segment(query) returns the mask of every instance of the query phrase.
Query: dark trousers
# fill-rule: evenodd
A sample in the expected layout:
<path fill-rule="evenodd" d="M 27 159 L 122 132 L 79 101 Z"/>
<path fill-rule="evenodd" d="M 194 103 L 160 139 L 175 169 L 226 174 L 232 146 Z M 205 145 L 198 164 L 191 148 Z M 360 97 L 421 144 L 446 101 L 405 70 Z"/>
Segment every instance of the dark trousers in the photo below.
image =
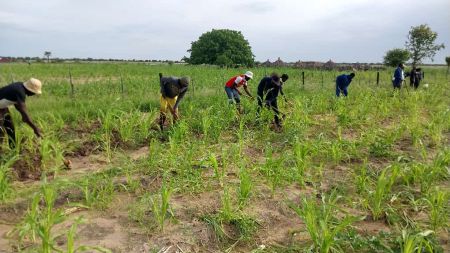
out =
<path fill-rule="evenodd" d="M 281 121 L 280 120 L 279 116 L 280 112 L 278 108 L 277 101 L 277 99 L 275 98 L 273 99 L 264 101 L 264 105 L 268 108 L 273 110 L 274 112 L 274 118 L 276 125 L 280 126 Z M 263 100 L 261 96 L 258 96 L 258 104 L 257 115 L 259 116 L 261 109 L 263 106 Z"/>
<path fill-rule="evenodd" d="M 347 96 L 348 94 L 347 86 L 343 85 L 340 85 L 336 84 L 336 96 L 339 97 L 341 92 L 345 95 L 343 96 Z"/>
<path fill-rule="evenodd" d="M 393 88 L 396 89 L 401 89 L 401 88 L 403 81 L 395 80 L 393 82 Z"/>
<path fill-rule="evenodd" d="M 15 131 L 14 126 L 11 115 L 7 107 L 3 109 L 0 109 L 0 141 L 2 141 L 4 137 L 5 133 L 8 137 L 9 146 L 12 148 L 16 147 L 15 146 Z"/>

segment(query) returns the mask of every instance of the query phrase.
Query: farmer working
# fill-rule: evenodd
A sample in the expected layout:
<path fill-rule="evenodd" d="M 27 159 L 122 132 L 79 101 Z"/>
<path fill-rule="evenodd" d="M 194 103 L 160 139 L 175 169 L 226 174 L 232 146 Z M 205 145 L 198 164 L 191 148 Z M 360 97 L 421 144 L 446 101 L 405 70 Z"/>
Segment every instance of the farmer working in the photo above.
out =
<path fill-rule="evenodd" d="M 278 108 L 277 98 L 280 93 L 284 98 L 286 102 L 287 101 L 284 95 L 282 88 L 283 84 L 287 81 L 289 77 L 287 74 L 283 74 L 280 79 L 278 74 L 274 73 L 269 77 L 264 77 L 260 82 L 258 86 L 257 96 L 258 100 L 258 107 L 257 114 L 259 114 L 264 102 L 265 106 L 273 110 L 275 115 L 274 120 L 277 128 L 281 128 L 281 122 L 279 116 L 280 112 Z M 263 98 L 265 94 L 265 99 Z"/>
<path fill-rule="evenodd" d="M 9 145 L 12 149 L 15 145 L 15 131 L 14 126 L 10 112 L 8 108 L 13 105 L 20 112 L 23 121 L 29 125 L 34 131 L 34 132 L 37 137 L 41 137 L 41 133 L 37 126 L 33 122 L 28 114 L 25 102 L 27 96 L 32 96 L 36 94 L 41 94 L 42 83 L 37 79 L 32 78 L 25 82 L 15 82 L 1 88 L 0 89 L 0 139 L 3 139 L 4 134 L 7 133 Z"/>
<path fill-rule="evenodd" d="M 419 68 L 413 67 L 410 73 L 409 72 L 410 82 L 410 86 L 415 88 L 416 89 L 418 88 L 422 79 L 422 75 L 421 68 Z"/>
<path fill-rule="evenodd" d="M 251 71 L 247 71 L 244 75 L 239 75 L 232 78 L 227 81 L 225 86 L 225 90 L 228 97 L 229 103 L 236 103 L 237 109 L 238 107 L 239 112 L 241 111 L 240 106 L 240 95 L 242 95 L 238 88 L 242 86 L 243 86 L 245 91 L 250 98 L 254 98 L 253 97 L 248 90 L 248 86 L 247 82 L 251 79 L 253 79 L 253 74 Z"/>
<path fill-rule="evenodd" d="M 400 63 L 396 69 L 394 73 L 393 81 L 393 85 L 394 89 L 400 89 L 405 79 L 404 69 L 405 65 L 402 63 Z"/>
<path fill-rule="evenodd" d="M 180 77 L 182 78 L 174 77 L 163 77 L 161 73 L 159 74 L 160 80 L 160 88 L 161 92 L 160 101 L 160 117 L 159 124 L 162 131 L 167 117 L 167 110 L 168 108 L 173 116 L 174 124 L 179 118 L 178 107 L 180 102 L 185 95 L 188 89 L 189 81 L 189 77 Z"/>
<path fill-rule="evenodd" d="M 344 74 L 340 75 L 336 78 L 336 96 L 339 97 L 341 92 L 346 96 L 348 95 L 348 87 L 355 76 L 355 73 L 352 73 L 348 75 Z"/>

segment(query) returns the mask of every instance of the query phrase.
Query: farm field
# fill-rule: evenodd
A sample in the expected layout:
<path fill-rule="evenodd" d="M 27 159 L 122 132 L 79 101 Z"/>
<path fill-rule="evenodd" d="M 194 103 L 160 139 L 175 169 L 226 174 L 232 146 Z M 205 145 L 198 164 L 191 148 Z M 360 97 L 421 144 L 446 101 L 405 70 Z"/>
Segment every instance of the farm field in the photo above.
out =
<path fill-rule="evenodd" d="M 377 71 L 359 71 L 349 88 L 349 98 L 336 98 L 334 79 L 341 72 L 280 68 L 254 68 L 255 79 L 250 82 L 250 90 L 256 97 L 256 87 L 263 76 L 275 71 L 289 74 L 290 78 L 283 88 L 288 101 L 279 98 L 280 110 L 286 114 L 281 132 L 271 128 L 273 113 L 266 109 L 256 121 L 256 101 L 242 97 L 244 113 L 239 115 L 233 106 L 229 106 L 223 87 L 229 77 L 242 73 L 247 69 L 225 69 L 207 66 L 153 65 L 126 63 L 75 63 L 70 64 L 0 64 L 0 86 L 34 77 L 43 81 L 43 95 L 26 99 L 31 117 L 43 131 L 44 138 L 36 139 L 31 129 L 21 121 L 19 113 L 12 109 L 17 131 L 18 146 L 12 151 L 4 142 L 0 149 L 0 252 L 139 252 L 417 252 L 449 252 L 450 148 L 450 76 L 445 68 L 425 68 L 425 82 L 430 88 L 392 90 L 391 80 L 392 69 L 380 71 L 380 82 L 376 85 Z M 190 76 L 192 80 L 188 93 L 180 106 L 181 121 L 162 132 L 157 130 L 156 120 L 159 116 L 159 72 L 165 75 Z"/>

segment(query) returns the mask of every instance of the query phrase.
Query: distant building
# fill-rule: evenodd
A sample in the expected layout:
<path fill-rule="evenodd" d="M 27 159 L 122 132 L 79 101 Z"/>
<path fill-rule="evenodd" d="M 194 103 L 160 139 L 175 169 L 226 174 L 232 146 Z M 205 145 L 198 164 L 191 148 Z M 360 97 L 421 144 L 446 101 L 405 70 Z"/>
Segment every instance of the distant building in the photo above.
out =
<path fill-rule="evenodd" d="M 278 58 L 272 65 L 272 66 L 279 67 L 286 66 L 286 63 L 284 61 L 283 62 L 279 56 Z"/>
<path fill-rule="evenodd" d="M 12 62 L 12 59 L 9 57 L 0 57 L 0 63 L 8 63 Z"/>
<path fill-rule="evenodd" d="M 336 63 L 334 63 L 330 58 L 330 60 L 326 62 L 326 63 L 322 65 L 322 69 L 328 70 L 332 70 L 336 67 Z"/>
<path fill-rule="evenodd" d="M 266 67 L 271 67 L 272 65 L 272 64 L 268 58 L 267 61 L 264 62 L 260 65 Z"/>
<path fill-rule="evenodd" d="M 300 68 L 316 69 L 321 68 L 324 64 L 322 62 L 312 61 L 299 61 L 294 64 L 295 67 Z"/>

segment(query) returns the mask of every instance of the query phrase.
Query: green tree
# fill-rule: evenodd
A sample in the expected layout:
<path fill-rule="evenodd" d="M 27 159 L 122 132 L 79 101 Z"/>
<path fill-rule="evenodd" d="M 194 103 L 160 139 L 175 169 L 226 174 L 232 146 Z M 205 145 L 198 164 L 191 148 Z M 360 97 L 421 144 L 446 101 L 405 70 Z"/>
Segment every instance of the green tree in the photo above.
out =
<path fill-rule="evenodd" d="M 400 63 L 404 63 L 409 60 L 410 56 L 410 55 L 409 51 L 405 49 L 396 48 L 386 52 L 386 54 L 384 57 L 384 64 L 388 66 L 395 67 L 399 65 Z"/>
<path fill-rule="evenodd" d="M 191 43 L 191 48 L 187 51 L 191 53 L 190 58 L 187 58 L 187 62 L 191 64 L 211 64 L 225 66 L 239 65 L 252 66 L 254 63 L 254 56 L 248 41 L 244 37 L 240 31 L 237 31 L 225 29 L 216 30 L 214 29 L 202 34 L 197 41 Z"/>
<path fill-rule="evenodd" d="M 45 50 L 44 55 L 47 59 L 47 63 L 49 63 L 49 59 L 52 53 L 50 51 L 46 51 Z"/>
<path fill-rule="evenodd" d="M 430 58 L 433 62 L 433 59 L 437 51 L 444 48 L 444 44 L 436 44 L 435 41 L 438 35 L 437 32 L 432 31 L 430 27 L 426 23 L 415 27 L 411 27 L 408 35 L 408 39 L 405 44 L 411 55 L 413 66 L 421 63 L 423 59 Z"/>

